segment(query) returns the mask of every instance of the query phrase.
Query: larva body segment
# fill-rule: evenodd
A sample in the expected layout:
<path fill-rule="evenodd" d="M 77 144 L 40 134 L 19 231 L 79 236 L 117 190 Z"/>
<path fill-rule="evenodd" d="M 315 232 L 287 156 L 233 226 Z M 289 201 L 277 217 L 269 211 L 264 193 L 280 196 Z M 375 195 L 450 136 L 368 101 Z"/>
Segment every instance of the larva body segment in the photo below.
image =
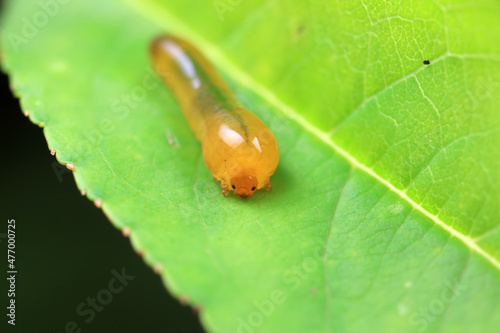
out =
<path fill-rule="evenodd" d="M 201 142 L 204 162 L 214 178 L 221 181 L 222 193 L 226 196 L 231 189 L 242 197 L 247 197 L 253 194 L 256 189 L 264 188 L 271 189 L 269 177 L 276 171 L 279 160 L 279 150 L 275 137 L 266 125 L 255 115 L 241 106 L 230 89 L 206 58 L 193 46 L 184 40 L 171 36 L 160 36 L 151 43 L 150 52 L 155 69 L 175 95 L 189 124 L 197 139 Z"/>

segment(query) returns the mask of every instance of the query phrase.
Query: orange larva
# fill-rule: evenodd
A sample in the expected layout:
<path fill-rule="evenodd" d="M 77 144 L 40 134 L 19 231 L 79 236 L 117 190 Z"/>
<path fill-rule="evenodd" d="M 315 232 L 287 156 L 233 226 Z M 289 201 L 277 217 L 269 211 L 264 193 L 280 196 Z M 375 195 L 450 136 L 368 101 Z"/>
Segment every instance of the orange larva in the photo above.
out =
<path fill-rule="evenodd" d="M 201 142 L 204 161 L 214 178 L 221 181 L 222 193 L 226 196 L 231 190 L 243 197 L 251 196 L 255 190 L 262 188 L 271 189 L 270 177 L 276 170 L 279 159 L 279 151 L 276 139 L 267 126 L 254 114 L 242 107 L 230 89 L 207 59 L 194 46 L 179 38 L 171 36 L 161 36 L 152 41 L 150 49 L 152 60 L 156 70 L 175 95 L 189 124 L 197 139 Z"/>

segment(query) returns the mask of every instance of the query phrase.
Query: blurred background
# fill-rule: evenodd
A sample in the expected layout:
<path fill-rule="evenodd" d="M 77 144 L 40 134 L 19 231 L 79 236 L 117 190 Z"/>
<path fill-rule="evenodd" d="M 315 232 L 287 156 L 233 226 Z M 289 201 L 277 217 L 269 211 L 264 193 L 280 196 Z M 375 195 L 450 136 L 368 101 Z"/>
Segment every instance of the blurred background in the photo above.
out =
<path fill-rule="evenodd" d="M 23 114 L 17 100 L 10 91 L 8 78 L 3 71 L 0 77 L 1 107 L 0 133 L 2 146 L 0 171 L 0 208 L 2 220 L 0 224 L 1 282 L 1 332 L 203 332 L 197 314 L 188 306 L 183 306 L 167 292 L 159 276 L 154 273 L 133 250 L 130 243 L 89 200 L 82 196 L 77 188 L 72 175 L 51 156 L 41 128 L 31 123 Z M 7 219 L 16 219 L 16 267 L 18 271 L 16 285 L 16 327 L 8 326 L 5 312 L 8 305 L 7 290 Z M 114 274 L 121 274 L 124 268 L 127 275 L 135 277 L 117 294 L 106 292 Z M 88 298 L 99 297 L 109 303 L 97 311 L 88 304 Z M 3 14 L 4 1 L 0 0 L 0 14 Z M 83 304 L 80 310 L 87 314 L 77 315 L 77 308 Z M 112 299 L 105 299 L 111 293 Z M 92 311 L 95 315 L 90 321 Z"/>

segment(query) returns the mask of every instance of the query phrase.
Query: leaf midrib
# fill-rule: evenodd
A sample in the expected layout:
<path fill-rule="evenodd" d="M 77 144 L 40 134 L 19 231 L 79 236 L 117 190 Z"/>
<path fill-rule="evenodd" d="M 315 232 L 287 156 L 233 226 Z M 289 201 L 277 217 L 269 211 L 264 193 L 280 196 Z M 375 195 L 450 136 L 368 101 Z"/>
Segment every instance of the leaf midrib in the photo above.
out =
<path fill-rule="evenodd" d="M 487 252 L 469 237 L 461 233 L 442 221 L 408 196 L 404 191 L 397 188 L 368 167 L 359 161 L 340 146 L 331 138 L 329 133 L 321 131 L 302 116 L 291 106 L 285 103 L 267 88 L 256 81 L 247 73 L 225 56 L 216 46 L 178 19 L 163 7 L 146 0 L 142 2 L 142 6 L 137 4 L 134 0 L 127 0 L 129 5 L 159 26 L 177 32 L 181 35 L 186 36 L 196 44 L 201 45 L 210 60 L 217 64 L 219 68 L 225 68 L 225 72 L 236 82 L 253 92 L 278 110 L 284 115 L 293 120 L 306 131 L 318 138 L 333 149 L 337 153 L 347 160 L 352 166 L 367 173 L 411 205 L 416 210 L 429 218 L 452 236 L 457 238 L 468 248 L 484 258 L 495 268 L 500 271 L 500 261 Z M 365 98 L 361 105 L 372 99 L 381 92 L 417 74 L 422 68 L 415 71 L 397 80 L 381 90 Z M 440 60 L 448 56 L 462 56 L 457 54 L 446 53 L 439 57 Z M 169 21 L 170 25 L 165 23 Z"/>

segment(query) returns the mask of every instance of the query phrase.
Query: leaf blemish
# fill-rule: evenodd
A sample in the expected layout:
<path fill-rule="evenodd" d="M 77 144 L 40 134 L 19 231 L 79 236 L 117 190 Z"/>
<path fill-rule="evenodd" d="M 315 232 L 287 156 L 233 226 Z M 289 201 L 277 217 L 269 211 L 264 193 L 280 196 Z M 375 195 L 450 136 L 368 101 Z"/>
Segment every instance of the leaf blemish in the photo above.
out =
<path fill-rule="evenodd" d="M 124 237 L 129 237 L 131 232 L 130 229 L 131 228 L 126 227 L 122 229 L 122 233 Z"/>
<path fill-rule="evenodd" d="M 178 141 L 174 135 L 170 132 L 166 132 L 166 136 L 168 144 L 173 148 L 178 148 L 180 145 Z"/>
<path fill-rule="evenodd" d="M 189 297 L 185 295 L 179 297 L 179 301 L 182 305 L 187 306 L 185 305 L 189 305 Z"/>
<path fill-rule="evenodd" d="M 153 269 L 156 274 L 160 274 L 162 272 L 163 268 L 161 264 L 155 264 L 153 267 Z"/>
<path fill-rule="evenodd" d="M 305 26 L 303 25 L 301 25 L 297 27 L 296 32 L 297 36 L 298 36 L 302 35 L 305 29 Z"/>

